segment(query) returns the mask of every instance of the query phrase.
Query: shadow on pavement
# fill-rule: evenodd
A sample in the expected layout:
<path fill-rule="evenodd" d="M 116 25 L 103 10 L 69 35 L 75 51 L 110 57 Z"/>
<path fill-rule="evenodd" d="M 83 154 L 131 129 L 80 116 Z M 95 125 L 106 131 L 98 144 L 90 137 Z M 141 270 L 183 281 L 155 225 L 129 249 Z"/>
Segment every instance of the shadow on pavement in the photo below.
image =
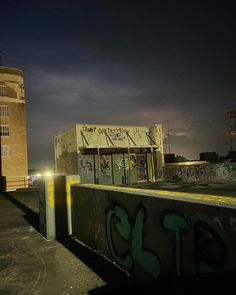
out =
<path fill-rule="evenodd" d="M 145 294 L 186 295 L 192 295 L 215 294 L 213 295 L 222 294 L 231 294 L 231 289 L 232 291 L 235 287 L 236 272 L 225 272 L 223 273 L 202 275 L 198 277 L 196 276 L 185 278 L 177 279 L 160 279 L 156 281 L 140 282 L 133 282 L 133 284 L 121 285 L 116 288 L 110 284 L 89 291 L 89 294 L 95 295 L 104 294 L 121 294 L 126 292 L 138 294 Z"/>
<path fill-rule="evenodd" d="M 25 215 L 23 215 L 23 217 L 35 230 L 39 231 L 39 214 L 35 212 L 31 209 L 21 202 L 19 201 L 15 198 L 6 193 L 4 193 L 4 197 L 8 200 L 25 213 Z"/>
<path fill-rule="evenodd" d="M 180 295 L 191 294 L 195 295 L 210 294 L 229 294 L 225 291 L 235 288 L 236 271 L 229 271 L 207 274 L 189 277 L 178 278 L 174 277 L 170 279 L 163 279 L 161 278 L 155 281 L 140 282 L 122 271 L 111 262 L 94 252 L 71 236 L 70 238 L 58 241 L 89 267 L 107 283 L 105 286 L 99 287 L 88 292 L 88 294 L 96 295 L 103 294 L 122 294 L 122 292 L 134 292 L 140 294 L 163 294 Z"/>
<path fill-rule="evenodd" d="M 117 267 L 111 262 L 104 258 L 100 255 L 81 243 L 77 240 L 71 236 L 66 239 L 58 239 L 58 241 L 91 269 L 108 284 L 108 289 L 111 284 L 113 289 L 117 289 L 121 286 L 126 287 L 135 286 L 135 279 L 129 276 L 123 271 Z"/>

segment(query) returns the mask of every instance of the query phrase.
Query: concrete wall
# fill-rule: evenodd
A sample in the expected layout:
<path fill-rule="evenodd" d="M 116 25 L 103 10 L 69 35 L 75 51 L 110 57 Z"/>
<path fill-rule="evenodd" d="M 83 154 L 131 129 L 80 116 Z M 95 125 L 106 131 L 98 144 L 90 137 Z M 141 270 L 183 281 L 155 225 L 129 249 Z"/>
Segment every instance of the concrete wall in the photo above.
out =
<path fill-rule="evenodd" d="M 236 270 L 236 201 L 232 198 L 216 197 L 204 195 L 188 195 L 183 193 L 134 189 L 92 185 L 72 185 L 71 189 L 72 199 L 72 234 L 84 243 L 93 249 L 117 264 L 140 280 L 145 280 L 161 278 L 170 278 L 232 270 Z"/>
<path fill-rule="evenodd" d="M 220 182 L 225 183 L 232 182 L 236 182 L 236 163 L 229 163 L 207 164 L 203 164 L 187 165 L 183 164 L 166 164 L 164 168 L 164 180 L 167 181 L 195 182 Z"/>
<path fill-rule="evenodd" d="M 54 139 L 54 147 L 55 165 L 55 169 L 57 173 L 70 175 L 77 174 L 78 174 L 78 168 L 77 151 L 76 134 L 76 130 L 75 126 L 72 127 L 67 129 L 59 134 L 56 135 Z"/>

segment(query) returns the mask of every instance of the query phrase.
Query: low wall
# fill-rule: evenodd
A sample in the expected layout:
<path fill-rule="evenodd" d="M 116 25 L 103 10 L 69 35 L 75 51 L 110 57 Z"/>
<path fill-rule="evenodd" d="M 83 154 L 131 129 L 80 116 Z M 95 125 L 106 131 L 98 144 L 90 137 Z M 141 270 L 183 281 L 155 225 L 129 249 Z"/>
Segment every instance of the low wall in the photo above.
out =
<path fill-rule="evenodd" d="M 96 185 L 71 185 L 72 203 L 72 234 L 84 243 L 121 267 L 141 281 L 160 278 L 181 277 L 216 272 L 236 270 L 236 199 L 230 198 L 213 196 L 162 191 L 157 191 Z"/>
<path fill-rule="evenodd" d="M 167 181 L 193 182 L 220 182 L 225 183 L 236 182 L 236 163 L 229 163 L 207 164 L 196 164 L 192 165 L 180 164 L 174 164 L 166 164 L 164 170 L 164 180 Z"/>

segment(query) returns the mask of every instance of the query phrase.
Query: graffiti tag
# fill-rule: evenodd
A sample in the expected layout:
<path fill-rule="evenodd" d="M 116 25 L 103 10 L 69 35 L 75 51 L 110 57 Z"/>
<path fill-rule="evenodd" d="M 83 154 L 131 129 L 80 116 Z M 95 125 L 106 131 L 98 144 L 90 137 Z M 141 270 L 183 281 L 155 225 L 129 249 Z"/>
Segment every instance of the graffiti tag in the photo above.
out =
<path fill-rule="evenodd" d="M 161 270 L 161 265 L 158 256 L 153 253 L 149 250 L 145 249 L 143 244 L 144 240 L 144 209 L 140 208 L 137 213 L 133 224 L 132 225 L 127 212 L 122 208 L 117 206 L 113 209 L 108 209 L 106 216 L 106 226 L 108 242 L 109 247 L 111 254 L 118 264 L 128 270 L 130 270 L 135 266 L 139 267 L 140 269 L 150 277 L 154 279 L 158 278 Z M 118 253 L 118 248 L 117 250 L 112 236 L 116 233 L 128 246 L 126 252 L 122 255 Z"/>

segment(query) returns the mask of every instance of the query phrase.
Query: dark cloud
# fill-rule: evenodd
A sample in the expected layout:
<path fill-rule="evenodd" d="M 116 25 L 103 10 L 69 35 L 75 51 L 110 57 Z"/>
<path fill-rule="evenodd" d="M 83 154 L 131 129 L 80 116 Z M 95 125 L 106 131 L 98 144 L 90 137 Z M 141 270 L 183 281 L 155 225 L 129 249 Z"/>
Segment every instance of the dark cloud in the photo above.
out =
<path fill-rule="evenodd" d="M 9 66 L 27 67 L 25 74 L 27 105 L 27 116 L 30 166 L 43 163 L 44 159 L 48 162 L 53 162 L 53 135 L 75 123 L 90 123 L 146 125 L 158 123 L 163 123 L 166 131 L 168 120 L 171 151 L 193 159 L 198 158 L 199 152 L 212 150 L 225 154 L 229 148 L 227 129 L 227 111 L 235 109 L 236 75 L 236 36 L 235 5 L 218 1 L 90 1 L 5 1 L 1 5 L 1 42 L 1 50 L 5 52 L 4 63 Z"/>

